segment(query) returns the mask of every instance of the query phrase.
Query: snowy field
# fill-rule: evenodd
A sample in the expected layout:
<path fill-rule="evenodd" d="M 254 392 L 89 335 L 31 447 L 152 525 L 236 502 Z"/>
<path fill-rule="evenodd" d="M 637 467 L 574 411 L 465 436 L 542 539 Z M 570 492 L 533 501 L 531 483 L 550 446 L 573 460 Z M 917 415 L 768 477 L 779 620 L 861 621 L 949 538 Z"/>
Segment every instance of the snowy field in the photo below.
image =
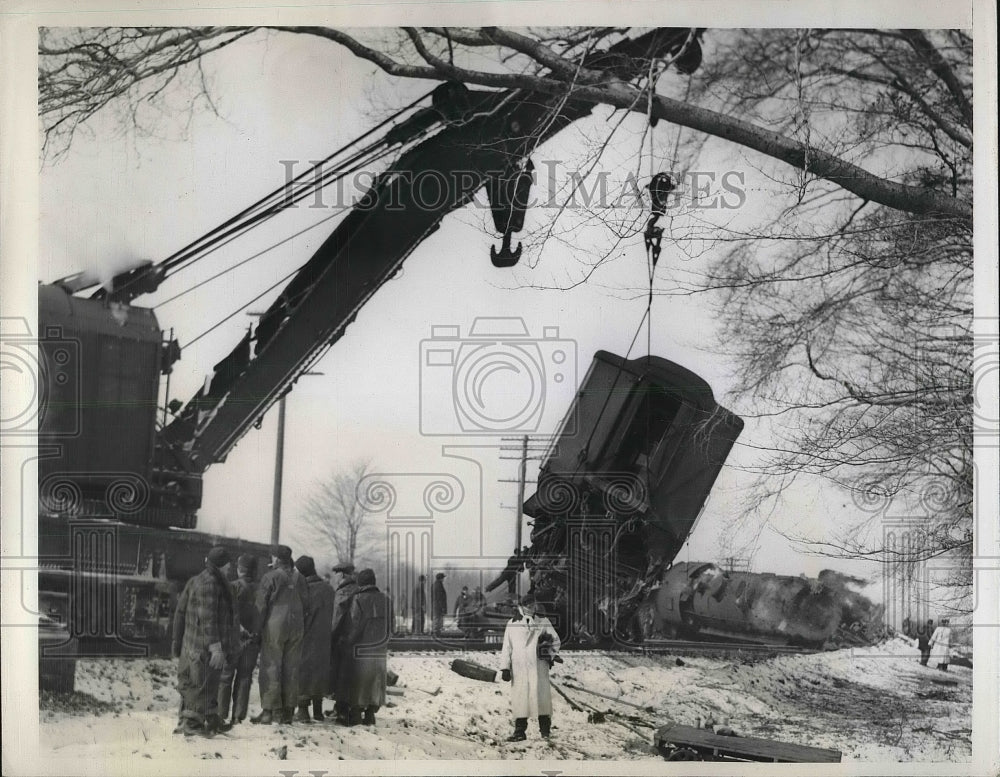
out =
<path fill-rule="evenodd" d="M 344 759 L 658 759 L 651 743 L 655 728 L 671 720 L 692 725 L 699 716 L 728 722 L 740 734 L 840 750 L 844 761 L 968 761 L 971 756 L 971 669 L 951 666 L 947 674 L 918 665 L 915 647 L 899 638 L 880 646 L 809 655 L 786 655 L 766 659 L 705 657 L 696 655 L 647 657 L 617 653 L 564 652 L 565 664 L 556 666 L 552 679 L 584 709 L 575 711 L 558 693 L 553 693 L 553 735 L 549 743 L 539 738 L 536 723 L 529 724 L 528 741 L 514 744 L 503 742 L 512 729 L 507 685 L 478 682 L 450 672 L 449 662 L 458 656 L 492 666 L 497 656 L 488 653 L 408 654 L 390 656 L 390 667 L 399 674 L 403 692 L 379 713 L 376 727 L 345 728 L 328 723 L 260 727 L 245 723 L 211 739 L 173 736 L 178 698 L 174 688 L 174 663 L 164 659 L 133 661 L 105 659 L 79 661 L 75 696 L 56 698 L 43 696 L 40 714 L 40 744 L 58 758 L 131 760 L 164 758 L 329 760 Z M 650 712 L 570 688 L 577 685 L 654 710 Z M 603 723 L 589 723 L 587 705 L 602 712 L 613 711 Z M 251 715 L 259 711 L 256 682 L 251 699 Z"/>

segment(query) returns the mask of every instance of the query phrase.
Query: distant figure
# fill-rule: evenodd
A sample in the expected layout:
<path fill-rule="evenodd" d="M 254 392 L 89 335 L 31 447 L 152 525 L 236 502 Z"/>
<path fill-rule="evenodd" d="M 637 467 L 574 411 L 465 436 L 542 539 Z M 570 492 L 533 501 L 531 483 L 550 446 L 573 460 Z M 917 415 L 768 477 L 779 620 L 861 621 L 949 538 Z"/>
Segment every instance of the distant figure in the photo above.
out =
<path fill-rule="evenodd" d="M 262 577 L 257 594 L 257 606 L 258 630 L 262 636 L 259 679 L 262 713 L 251 719 L 252 723 L 264 724 L 275 723 L 291 724 L 298 699 L 299 674 L 304 624 L 309 617 L 307 584 L 292 563 L 292 550 L 287 546 L 279 545 L 272 552 L 272 569 Z"/>
<path fill-rule="evenodd" d="M 427 605 L 426 580 L 426 575 L 420 575 L 417 583 L 413 590 L 411 606 L 412 624 L 412 634 L 423 634 L 425 630 L 425 618 Z"/>
<path fill-rule="evenodd" d="M 220 718 L 225 719 L 228 715 L 232 704 L 231 725 L 244 722 L 248 713 L 249 695 L 253 677 L 260 651 L 260 635 L 256 631 L 256 611 L 255 604 L 257 585 L 253 579 L 256 573 L 257 557 L 247 554 L 239 555 L 237 562 L 238 578 L 232 582 L 231 587 L 239 623 L 239 646 L 235 660 L 222 671 L 218 705 Z"/>
<path fill-rule="evenodd" d="M 523 596 L 518 608 L 519 615 L 508 621 L 505 629 L 500 660 L 503 681 L 511 682 L 511 704 L 514 717 L 515 730 L 507 741 L 522 741 L 526 739 L 527 721 L 528 717 L 538 717 L 540 734 L 544 739 L 550 736 L 552 710 L 549 671 L 552 661 L 562 661 L 557 657 L 560 641 L 558 636 L 548 619 L 536 613 L 537 607 L 533 593 Z"/>
<path fill-rule="evenodd" d="M 443 581 L 447 575 L 439 572 L 432 587 L 432 634 L 439 635 L 443 632 L 444 619 L 448 611 L 447 602 L 447 593 Z"/>
<path fill-rule="evenodd" d="M 227 663 L 234 660 L 239 646 L 237 615 L 227 575 L 230 559 L 226 549 L 217 545 L 211 549 L 205 560 L 205 569 L 188 581 L 179 598 L 174 619 L 172 653 L 178 659 L 177 674 L 177 687 L 181 697 L 179 724 L 174 733 L 189 735 L 211 736 L 220 731 L 227 731 L 232 727 L 223 721 L 217 711 L 221 674 Z"/>
<path fill-rule="evenodd" d="M 927 666 L 931 651 L 930 642 L 931 636 L 934 630 L 934 623 L 933 619 L 928 619 L 925 625 L 917 629 L 917 635 L 918 647 L 921 656 L 920 665 Z"/>
<path fill-rule="evenodd" d="M 349 616 L 351 604 L 358 588 L 356 581 L 354 564 L 347 562 L 342 562 L 334 566 L 332 571 L 339 576 L 335 596 L 331 627 L 330 678 L 329 689 L 335 700 L 334 713 L 337 721 L 346 724 L 349 708 L 346 700 L 349 690 L 351 667 L 348 659 L 349 649 L 346 641 L 349 629 Z"/>
<path fill-rule="evenodd" d="M 350 706 L 347 725 L 354 725 L 359 722 L 368 725 L 375 725 L 375 715 L 386 700 L 387 666 L 387 650 L 393 617 L 391 601 L 377 588 L 375 574 L 372 569 L 364 569 L 357 575 L 358 590 L 352 601 L 349 618 L 350 631 L 346 641 L 350 647 L 349 660 L 352 668 L 347 701 Z"/>
<path fill-rule="evenodd" d="M 942 671 L 947 671 L 950 657 L 950 646 L 952 635 L 948 619 L 942 619 L 941 625 L 936 628 L 930 638 L 931 654 L 937 668 Z"/>
<path fill-rule="evenodd" d="M 307 584 L 309 616 L 304 625 L 304 630 L 299 671 L 299 708 L 295 720 L 307 724 L 313 719 L 321 722 L 324 718 L 322 704 L 329 685 L 331 638 L 331 630 L 335 601 L 335 592 L 327 582 L 317 575 L 313 558 L 303 555 L 297 559 L 295 565 Z M 312 718 L 310 718 L 310 704 L 312 708 Z"/>
<path fill-rule="evenodd" d="M 455 602 L 454 615 L 458 628 L 463 629 L 470 613 L 472 609 L 472 599 L 470 595 L 468 586 L 463 586 Z"/>
<path fill-rule="evenodd" d="M 471 611 L 476 612 L 485 607 L 486 603 L 486 597 L 482 590 L 482 586 L 477 586 L 471 596 Z"/>

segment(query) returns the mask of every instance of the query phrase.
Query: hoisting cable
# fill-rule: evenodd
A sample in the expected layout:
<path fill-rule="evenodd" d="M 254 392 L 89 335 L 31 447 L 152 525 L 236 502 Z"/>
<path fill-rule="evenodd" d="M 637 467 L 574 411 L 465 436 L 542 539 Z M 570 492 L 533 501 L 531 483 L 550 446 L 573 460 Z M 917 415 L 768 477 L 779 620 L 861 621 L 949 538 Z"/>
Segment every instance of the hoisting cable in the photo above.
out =
<path fill-rule="evenodd" d="M 321 165 L 316 165 L 294 179 L 279 190 L 271 193 L 237 215 L 217 227 L 163 263 L 168 276 L 181 269 L 180 265 L 190 266 L 196 261 L 205 257 L 221 245 L 223 241 L 239 234 L 262 222 L 293 205 L 319 188 L 325 177 L 340 171 L 339 167 L 334 171 L 327 171 L 304 187 L 292 187 L 303 176 L 313 174 Z M 351 164 L 377 147 L 380 143 L 374 143 L 345 160 L 340 164 Z M 282 199 L 275 199 L 278 194 L 283 194 Z M 370 160 L 362 160 L 363 165 Z"/>
<path fill-rule="evenodd" d="M 299 182 L 358 143 L 394 121 L 400 116 L 431 96 L 433 89 L 424 94 L 331 153 L 322 160 L 291 180 L 258 200 L 213 229 L 172 254 L 160 263 L 170 269 L 186 259 L 188 254 L 199 244 L 209 239 L 218 232 L 225 229 L 253 212 L 269 201 L 287 192 L 290 184 Z M 384 139 L 379 139 L 354 154 L 341 164 L 349 164 L 357 159 L 361 155 L 369 152 L 385 142 Z"/>
<path fill-rule="evenodd" d="M 161 305 L 173 300 L 207 283 L 241 265 L 282 245 L 340 215 L 344 210 L 348 210 L 350 206 L 345 206 L 321 220 L 298 231 L 280 240 L 256 254 L 177 294 L 160 304 Z M 243 304 L 188 342 L 182 348 L 187 347 L 216 329 L 220 326 L 240 313 L 244 309 L 281 285 L 297 274 L 306 265 L 302 264 L 284 277 L 252 299 Z M 364 166 L 368 162 L 362 162 L 353 168 L 347 170 L 339 171 L 334 180 L 338 179 Z M 310 288 L 302 289 L 297 296 L 287 301 L 294 307 L 298 300 L 309 292 Z M 295 201 L 301 200 L 310 194 L 311 189 L 298 195 Z M 391 152 L 386 150 L 375 159 L 381 158 Z"/>
<path fill-rule="evenodd" d="M 234 270 L 250 261 L 267 253 L 291 239 L 299 236 L 328 222 L 353 206 L 345 205 L 326 217 L 300 230 L 289 237 L 281 240 L 241 261 L 224 269 L 208 278 L 192 286 L 157 304 L 157 308 L 182 296 L 193 290 Z M 322 186 L 305 189 L 298 194 L 283 207 L 290 207 L 311 195 L 315 189 L 325 187 L 349 174 L 383 158 L 390 153 L 386 151 L 345 170 L 341 170 L 334 176 L 328 180 L 323 181 Z M 232 242 L 254 226 L 259 225 L 255 223 L 248 223 L 234 230 L 235 234 L 229 235 L 227 239 L 213 246 L 205 255 L 219 249 Z"/>
<path fill-rule="evenodd" d="M 155 266 L 162 268 L 163 279 L 186 263 L 191 264 L 209 254 L 225 242 L 288 207 L 310 193 L 331 183 L 330 176 L 338 173 L 346 165 L 361 161 L 355 170 L 366 163 L 364 157 L 386 144 L 385 138 L 378 139 L 340 162 L 337 167 L 316 176 L 316 172 L 349 149 L 394 121 L 433 94 L 432 89 L 342 146 L 302 173 L 175 252 Z M 297 192 L 290 199 L 290 195 L 307 176 L 313 176 L 313 180 L 304 188 L 304 193 Z M 91 296 L 98 298 L 107 293 L 102 287 Z M 367 160 L 368 164 L 386 155 L 387 151 Z M 126 288 L 136 280 L 125 283 L 121 288 Z"/>
<path fill-rule="evenodd" d="M 250 305 L 277 288 L 294 276 L 302 268 L 298 267 L 292 271 L 249 301 L 241 305 L 232 312 L 223 318 L 182 346 L 182 350 L 188 347 L 204 337 L 216 329 L 227 321 L 233 318 Z M 290 240 L 293 236 L 285 240 Z"/>

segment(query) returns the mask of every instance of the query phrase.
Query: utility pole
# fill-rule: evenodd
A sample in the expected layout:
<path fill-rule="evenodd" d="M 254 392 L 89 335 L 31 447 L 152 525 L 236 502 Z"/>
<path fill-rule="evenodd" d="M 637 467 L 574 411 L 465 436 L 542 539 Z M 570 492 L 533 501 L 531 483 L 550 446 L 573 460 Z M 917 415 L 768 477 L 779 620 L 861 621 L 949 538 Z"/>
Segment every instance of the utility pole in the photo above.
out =
<path fill-rule="evenodd" d="M 528 440 L 528 436 L 526 434 L 522 439 L 521 455 L 519 467 L 517 502 L 515 508 L 516 519 L 515 546 L 515 554 L 519 554 L 522 546 L 522 529 L 523 509 L 525 486 Z"/>
<path fill-rule="evenodd" d="M 292 389 L 290 385 L 281 396 L 278 403 L 278 418 L 272 502 L 272 516 L 270 540 L 272 545 L 279 544 L 283 475 L 284 446 L 287 393 Z M 321 376 L 325 373 L 312 371 L 303 371 L 293 382 L 304 376 Z M 247 312 L 248 316 L 260 319 L 264 314 L 260 312 Z"/>
<path fill-rule="evenodd" d="M 286 404 L 287 394 L 283 394 L 279 400 L 279 407 L 277 435 L 272 508 L 271 545 L 277 545 L 279 541 L 283 469 Z"/>

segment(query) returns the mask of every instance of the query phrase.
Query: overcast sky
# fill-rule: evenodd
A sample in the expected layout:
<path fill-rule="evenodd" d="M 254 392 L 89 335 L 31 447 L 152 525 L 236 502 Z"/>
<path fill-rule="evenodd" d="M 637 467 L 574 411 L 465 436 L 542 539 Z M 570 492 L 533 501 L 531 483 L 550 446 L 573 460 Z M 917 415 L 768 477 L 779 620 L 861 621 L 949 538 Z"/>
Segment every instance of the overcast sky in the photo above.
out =
<path fill-rule="evenodd" d="M 304 498 L 315 481 L 367 458 L 380 473 L 445 473 L 460 480 L 466 499 L 452 512 L 434 517 L 434 550 L 436 558 L 505 557 L 513 542 L 515 485 L 498 481 L 514 474 L 488 438 L 430 437 L 421 434 L 421 345 L 438 325 L 457 325 L 464 335 L 476 317 L 520 316 L 533 336 L 552 326 L 575 354 L 578 381 L 598 348 L 625 355 L 645 310 L 646 262 L 640 236 L 625 242 L 588 283 L 566 291 L 532 287 L 570 284 L 583 276 L 579 253 L 608 244 L 609 229 L 599 223 L 573 225 L 568 239 L 550 240 L 532 265 L 505 272 L 490 265 L 488 248 L 495 242 L 486 212 L 471 207 L 450 216 L 407 260 L 402 273 L 379 291 L 336 346 L 314 367 L 324 375 L 302 378 L 288 400 L 282 539 L 291 539 Z M 91 136 L 78 136 L 67 156 L 40 173 L 40 278 L 46 282 L 85 268 L 104 273 L 138 259 L 160 260 L 282 182 L 289 159 L 301 170 L 429 88 L 427 83 L 394 82 L 332 44 L 305 36 L 276 35 L 235 45 L 206 62 L 219 116 L 204 111 L 159 125 L 155 135 L 137 134 L 107 114 L 93 124 Z M 799 552 L 779 536 L 788 532 L 828 540 L 830 526 L 856 510 L 847 495 L 804 477 L 770 516 L 771 528 L 733 531 L 731 523 L 750 478 L 737 467 L 754 462 L 755 449 L 771 442 L 766 428 L 750 421 L 717 483 L 702 519 L 680 558 L 714 560 L 733 552 L 752 554 L 756 570 L 813 574 L 830 565 L 869 575 L 875 567 L 838 564 Z M 303 208 L 177 275 L 140 304 L 155 305 L 161 328 L 173 331 L 183 346 L 306 260 L 328 233 L 336 220 L 175 301 L 160 303 L 294 231 L 333 214 L 331 209 Z M 275 442 L 276 407 L 259 430 L 248 433 L 224 464 L 213 466 L 207 475 L 198 528 L 259 541 L 269 537 Z M 721 177 L 728 172 L 740 175 L 745 199 L 739 211 L 700 214 L 707 219 L 758 219 L 774 204 L 768 162 L 711 142 L 698 160 L 672 158 L 677 130 L 662 122 L 653 133 L 653 167 L 646 139 L 641 160 L 642 118 L 628 119 L 603 165 L 614 172 L 638 165 L 642 173 L 690 167 Z M 716 315 L 702 296 L 659 296 L 653 304 L 650 351 L 696 371 L 710 383 L 718 399 L 736 412 L 750 405 L 746 398 L 729 396 L 732 365 L 711 347 Z M 252 318 L 241 313 L 184 351 L 171 379 L 171 396 L 187 400 L 243 334 Z M 587 144 L 609 127 L 607 111 L 599 110 L 537 153 L 535 162 L 559 162 L 562 176 L 585 156 Z M 689 280 L 713 255 L 685 256 L 695 248 L 671 242 L 669 232 L 655 285 L 663 292 Z M 541 433 L 552 431 L 577 387 L 575 381 L 548 382 Z M 485 385 L 487 400 L 500 402 L 513 385 L 508 373 Z M 438 416 L 450 408 L 446 382 L 423 399 Z M 645 355 L 647 344 L 643 329 L 631 356 Z M 467 458 L 445 455 L 448 444 L 480 446 L 456 451 Z M 276 294 L 270 294 L 246 309 L 263 311 Z M 190 98 L 180 91 L 171 97 L 181 106 Z M 549 214 L 531 213 L 528 223 L 538 223 Z"/>

